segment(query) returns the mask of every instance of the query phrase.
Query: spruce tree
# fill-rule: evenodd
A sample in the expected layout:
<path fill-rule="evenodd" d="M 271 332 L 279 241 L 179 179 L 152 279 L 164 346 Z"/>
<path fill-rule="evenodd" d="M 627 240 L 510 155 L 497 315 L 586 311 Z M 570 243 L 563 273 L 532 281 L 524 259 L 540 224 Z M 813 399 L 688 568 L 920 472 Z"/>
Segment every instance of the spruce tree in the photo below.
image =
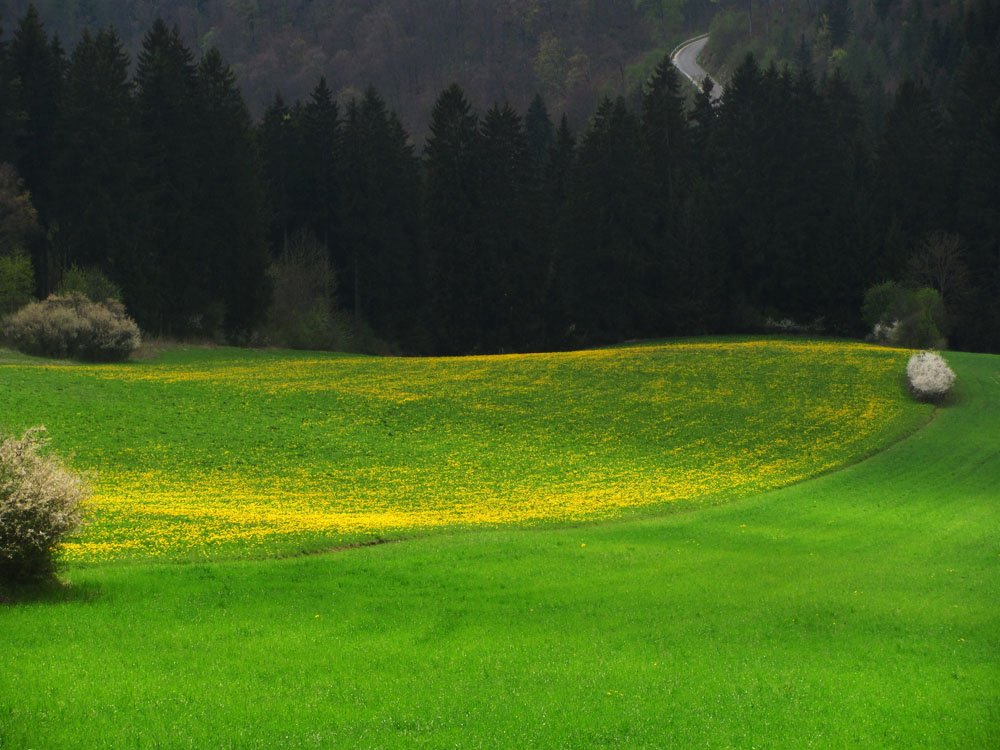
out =
<path fill-rule="evenodd" d="M 1000 352 L 1000 305 L 996 304 L 1000 296 L 1000 205 L 997 198 L 1000 193 L 1000 97 L 997 97 L 987 115 L 983 118 L 974 143 L 978 158 L 972 163 L 963 180 L 959 213 L 961 231 L 966 238 L 966 262 L 975 288 L 963 306 L 960 323 L 955 334 L 956 342 L 967 348 L 980 351 Z"/>
<path fill-rule="evenodd" d="M 655 195 L 649 155 L 642 137 L 639 121 L 620 96 L 617 100 L 604 99 L 581 139 L 570 179 L 570 235 L 565 260 L 570 267 L 573 291 L 572 313 L 574 321 L 588 341 L 615 341 L 654 334 L 657 300 L 649 282 L 653 278 L 651 246 L 653 234 L 651 196 Z"/>
<path fill-rule="evenodd" d="M 342 273 L 349 260 L 339 250 L 339 227 L 340 215 L 337 156 L 340 131 L 339 108 L 326 82 L 322 76 L 301 110 L 301 116 L 297 119 L 299 148 L 298 153 L 303 181 L 297 195 L 305 222 L 319 240 L 327 246 L 337 269 Z"/>
<path fill-rule="evenodd" d="M 676 195 L 682 179 L 682 171 L 687 166 L 690 155 L 688 124 L 685 109 L 685 97 L 680 76 L 667 55 L 656 67 L 644 89 L 642 99 L 642 128 L 656 177 L 663 190 L 663 207 L 668 206 Z"/>
<path fill-rule="evenodd" d="M 13 68 L 10 52 L 10 43 L 2 38 L 4 29 L 0 28 L 0 163 L 16 164 L 18 157 L 18 141 L 21 131 L 24 114 L 20 107 L 20 80 Z"/>
<path fill-rule="evenodd" d="M 724 262 L 720 260 L 721 244 L 715 233 L 719 222 L 707 177 L 709 172 L 707 149 L 719 110 L 710 97 L 714 83 L 707 79 L 695 100 L 695 106 L 690 114 L 685 111 L 685 98 L 680 77 L 668 58 L 663 58 L 646 85 L 643 98 L 642 131 L 653 167 L 657 194 L 649 287 L 652 296 L 651 319 L 657 333 L 683 334 L 708 332 L 719 328 Z"/>
<path fill-rule="evenodd" d="M 534 229 L 536 225 L 535 212 L 537 189 L 530 145 L 521 118 L 509 105 L 491 107 L 481 122 L 482 176 L 482 191 L 489 199 L 483 203 L 480 223 L 481 239 L 476 274 L 481 276 L 482 290 L 478 300 L 484 347 L 490 351 L 526 348 L 541 339 L 541 328 L 536 315 L 544 279 L 544 262 Z"/>
<path fill-rule="evenodd" d="M 529 152 L 535 169 L 540 170 L 545 166 L 551 150 L 555 144 L 555 128 L 541 96 L 536 93 L 531 102 L 524 118 L 524 127 L 528 143 Z"/>
<path fill-rule="evenodd" d="M 144 331 L 178 334 L 204 333 L 205 315 L 212 292 L 212 260 L 207 256 L 198 203 L 202 167 L 197 146 L 199 93 L 192 56 L 183 43 L 176 28 L 172 32 L 161 19 L 156 21 L 144 38 L 137 64 L 135 122 L 140 186 L 137 192 L 142 218 L 139 241 L 120 274 L 127 305 Z"/>
<path fill-rule="evenodd" d="M 685 108 L 685 96 L 681 89 L 680 76 L 667 55 L 658 65 L 644 87 L 642 102 L 642 132 L 651 162 L 656 193 L 649 287 L 650 293 L 658 302 L 652 307 L 656 330 L 676 330 L 671 323 L 669 289 L 676 289 L 681 279 L 672 278 L 683 274 L 684 265 L 677 256 L 680 252 L 678 231 L 679 214 L 693 162 L 689 124 Z"/>
<path fill-rule="evenodd" d="M 211 293 L 204 315 L 214 317 L 210 327 L 221 329 L 230 341 L 243 342 L 263 320 L 270 294 L 266 271 L 268 263 L 267 226 L 261 162 L 249 113 L 235 82 L 235 75 L 224 63 L 217 49 L 211 48 L 197 67 L 198 98 L 197 105 L 199 126 L 196 147 L 203 173 L 198 185 L 198 206 L 199 240 L 204 248 Z"/>
<path fill-rule="evenodd" d="M 430 127 L 424 154 L 425 181 L 424 210 L 431 322 L 435 332 L 436 348 L 440 353 L 468 353 L 482 348 L 481 323 L 477 316 L 483 280 L 478 272 L 480 231 L 479 222 L 483 196 L 480 180 L 480 157 L 478 120 L 460 86 L 453 84 L 440 94 L 432 111 Z"/>
<path fill-rule="evenodd" d="M 768 163 L 780 167 L 774 172 L 770 213 L 775 240 L 772 244 L 772 277 L 764 304 L 776 314 L 808 325 L 829 317 L 829 309 L 839 295 L 831 295 L 840 266 L 836 261 L 839 250 L 838 233 L 827 221 L 839 197 L 834 189 L 833 175 L 836 168 L 829 117 L 811 69 L 807 67 L 793 73 L 787 69 L 779 75 L 775 98 L 777 125 L 773 130 Z"/>
<path fill-rule="evenodd" d="M 50 228 L 54 205 L 53 180 L 53 156 L 55 151 L 64 62 L 62 50 L 57 40 L 49 40 L 34 5 L 30 3 L 25 15 L 20 21 L 10 45 L 10 72 L 17 81 L 18 111 L 20 115 L 15 136 L 17 167 L 28 188 L 44 229 Z M 48 240 L 35 242 L 31 252 L 38 295 L 47 295 L 54 282 Z"/>
<path fill-rule="evenodd" d="M 390 111 L 374 87 L 369 87 L 362 98 L 348 102 L 343 124 L 340 157 L 341 178 L 344 211 L 342 233 L 347 266 L 347 283 L 340 284 L 352 293 L 343 300 L 357 319 L 369 323 L 379 335 L 396 342 L 409 343 L 420 337 L 416 322 L 421 306 L 421 281 L 419 217 L 420 176 L 419 165 L 408 136 L 397 116 Z"/>
<path fill-rule="evenodd" d="M 1000 49 L 978 46 L 966 51 L 957 70 L 947 103 L 948 125 L 946 133 L 948 140 L 949 179 L 948 194 L 954 196 L 960 193 L 965 175 L 977 166 L 980 156 L 977 150 L 977 143 L 983 123 L 989 115 L 994 102 L 1000 99 Z M 960 206 L 959 202 L 951 202 L 956 212 Z"/>
<path fill-rule="evenodd" d="M 548 349 L 558 349 L 573 345 L 574 337 L 569 335 L 572 289 L 571 266 L 566 262 L 567 240 L 567 228 L 571 219 L 567 203 L 571 170 L 575 159 L 576 139 L 569 127 L 567 116 L 563 114 L 555 136 L 555 142 L 550 152 L 543 172 L 539 202 L 540 218 L 537 236 L 545 260 L 544 281 L 542 292 L 541 307 L 544 324 L 543 346 Z"/>
<path fill-rule="evenodd" d="M 905 266 L 909 252 L 919 238 L 931 231 L 948 229 L 947 221 L 945 137 L 941 115 L 926 88 L 908 78 L 900 84 L 886 117 L 884 134 L 878 150 L 878 204 L 887 225 L 897 224 L 900 232 L 895 239 L 887 234 L 883 258 L 883 274 L 889 279 Z"/>
<path fill-rule="evenodd" d="M 49 40 L 34 5 L 30 4 L 15 32 L 10 47 L 11 72 L 19 81 L 19 108 L 24 114 L 17 140 L 18 170 L 32 193 L 34 201 L 44 221 L 49 214 L 52 199 L 51 172 L 61 93 L 64 62 L 59 44 Z"/>
<path fill-rule="evenodd" d="M 755 323 L 749 314 L 754 309 L 760 312 L 768 272 L 767 253 L 773 235 L 767 208 L 770 203 L 768 169 L 764 147 L 770 138 L 766 131 L 770 126 L 765 78 L 754 57 L 749 54 L 734 72 L 726 89 L 716 123 L 707 146 L 712 178 L 711 189 L 717 201 L 727 208 L 721 218 L 720 238 L 727 255 L 727 314 L 729 327 L 739 330 Z"/>
<path fill-rule="evenodd" d="M 879 217 L 874 198 L 874 148 L 865 118 L 861 101 L 839 69 L 835 70 L 822 81 L 820 89 L 827 114 L 832 148 L 829 205 L 824 234 L 835 246 L 831 254 L 831 263 L 834 267 L 825 291 L 831 302 L 829 313 L 832 328 L 844 333 L 860 334 L 858 313 L 865 289 L 879 282 L 876 259 L 881 249 Z"/>
<path fill-rule="evenodd" d="M 56 192 L 58 231 L 54 239 L 62 266 L 97 267 L 110 277 L 117 279 L 120 267 L 137 240 L 134 229 L 139 217 L 133 197 L 135 186 L 135 154 L 132 121 L 132 87 L 128 73 L 130 61 L 116 32 L 109 28 L 92 36 L 86 31 L 71 56 L 66 79 L 57 140 L 58 167 L 53 187 Z"/>
<path fill-rule="evenodd" d="M 718 109 L 715 101 L 712 97 L 712 93 L 716 84 L 706 75 L 698 92 L 695 97 L 694 104 L 688 117 L 693 127 L 692 131 L 689 135 L 691 142 L 691 151 L 698 160 L 700 169 L 704 172 L 711 166 L 705 162 L 708 147 L 718 116 Z"/>
<path fill-rule="evenodd" d="M 291 111 L 279 92 L 266 109 L 257 130 L 257 138 L 262 160 L 266 195 L 270 219 L 270 243 L 273 250 L 280 252 L 288 243 L 294 229 L 293 210 L 292 163 L 295 158 L 296 140 Z"/>
<path fill-rule="evenodd" d="M 842 47 L 847 40 L 851 30 L 852 22 L 852 11 L 848 0 L 827 0 L 824 10 L 829 34 L 830 44 L 834 47 Z"/>

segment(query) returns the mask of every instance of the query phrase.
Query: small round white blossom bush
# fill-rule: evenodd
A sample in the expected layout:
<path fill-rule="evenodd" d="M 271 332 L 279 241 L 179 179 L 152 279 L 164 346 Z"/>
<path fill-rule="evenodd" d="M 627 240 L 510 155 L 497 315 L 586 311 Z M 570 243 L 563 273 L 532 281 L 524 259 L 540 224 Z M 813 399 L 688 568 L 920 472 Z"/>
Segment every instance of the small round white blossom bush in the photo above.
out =
<path fill-rule="evenodd" d="M 947 395 L 955 380 L 955 374 L 940 355 L 932 352 L 921 352 L 911 356 L 907 365 L 907 374 L 910 390 L 917 399 L 929 401 L 939 401 Z"/>
<path fill-rule="evenodd" d="M 69 471 L 57 457 L 41 451 L 48 441 L 43 437 L 44 428 L 31 428 L 20 439 L 4 435 L 0 441 L 0 582 L 14 583 L 49 577 L 55 572 L 57 549 L 66 536 L 78 528 L 81 522 L 80 504 L 90 492 L 85 479 Z"/>

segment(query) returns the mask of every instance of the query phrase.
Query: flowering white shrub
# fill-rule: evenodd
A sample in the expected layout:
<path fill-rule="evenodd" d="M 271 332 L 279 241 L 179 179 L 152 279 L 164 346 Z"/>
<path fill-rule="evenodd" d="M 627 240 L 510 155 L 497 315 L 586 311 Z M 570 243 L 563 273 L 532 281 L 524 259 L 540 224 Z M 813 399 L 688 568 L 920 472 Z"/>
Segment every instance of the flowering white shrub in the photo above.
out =
<path fill-rule="evenodd" d="M 939 354 L 928 352 L 921 352 L 911 356 L 907 365 L 907 375 L 911 392 L 918 398 L 922 400 L 934 401 L 943 398 L 949 391 L 955 380 L 955 374 Z"/>
<path fill-rule="evenodd" d="M 889 323 L 877 322 L 873 327 L 868 339 L 877 343 L 884 344 L 892 344 L 896 342 L 898 335 L 899 321 L 893 321 Z"/>
<path fill-rule="evenodd" d="M 92 302 L 77 291 L 62 297 L 53 295 L 44 301 L 29 304 L 4 320 L 4 332 L 16 348 L 30 354 L 54 357 L 74 357 L 95 361 L 112 361 L 126 359 L 141 343 L 140 331 L 134 321 L 128 317 L 122 304 L 111 299 L 98 303 Z"/>
<path fill-rule="evenodd" d="M 90 492 L 85 480 L 67 470 L 57 458 L 40 452 L 47 441 L 41 436 L 45 428 L 32 428 L 20 438 L 4 437 L 0 442 L 0 581 L 14 582 L 47 577 L 55 571 L 55 551 L 64 537 L 79 527 L 81 521 L 79 504 Z"/>
<path fill-rule="evenodd" d="M 819 317 L 810 323 L 802 323 L 790 318 L 775 319 L 771 317 L 767 317 L 764 322 L 764 327 L 766 331 L 787 334 L 798 334 L 821 333 L 825 330 L 825 321 L 823 317 Z"/>
<path fill-rule="evenodd" d="M 933 288 L 910 289 L 894 282 L 887 282 L 870 288 L 866 293 L 862 310 L 862 317 L 872 328 L 870 339 L 882 344 L 910 348 L 941 348 L 946 346 L 945 334 L 949 326 L 943 302 L 939 293 Z"/>

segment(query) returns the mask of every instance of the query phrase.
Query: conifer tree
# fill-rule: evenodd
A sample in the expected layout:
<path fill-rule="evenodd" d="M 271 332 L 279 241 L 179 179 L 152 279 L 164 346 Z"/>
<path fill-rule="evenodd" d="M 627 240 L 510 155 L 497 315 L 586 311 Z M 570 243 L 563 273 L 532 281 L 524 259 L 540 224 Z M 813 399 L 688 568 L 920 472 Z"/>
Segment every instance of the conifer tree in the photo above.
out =
<path fill-rule="evenodd" d="M 677 256 L 679 252 L 677 228 L 683 193 L 690 180 L 689 174 L 693 160 L 688 120 L 685 110 L 685 99 L 679 75 L 667 55 L 658 65 L 644 87 L 642 99 L 642 132 L 651 161 L 656 197 L 653 207 L 655 224 L 653 231 L 649 285 L 650 293 L 659 303 L 653 306 L 653 316 L 657 330 L 672 330 L 669 312 L 670 305 L 666 289 L 676 286 L 669 277 L 682 273 L 684 265 Z"/>
<path fill-rule="evenodd" d="M 649 156 L 641 132 L 639 120 L 627 108 L 623 98 L 604 99 L 581 139 L 570 179 L 570 243 L 565 260 L 570 266 L 573 291 L 572 313 L 574 320 L 590 341 L 611 341 L 651 334 L 655 327 L 655 290 L 650 289 L 649 280 L 655 276 L 651 271 L 652 210 L 650 196 L 655 194 Z"/>
<path fill-rule="evenodd" d="M 681 88 L 681 78 L 667 55 L 656 67 L 644 89 L 642 99 L 642 127 L 656 177 L 663 190 L 663 206 L 668 206 L 676 195 L 682 179 L 681 171 L 687 166 L 689 155 L 689 142 L 688 124 L 685 109 L 685 93 Z"/>
<path fill-rule="evenodd" d="M 351 294 L 343 300 L 354 311 L 356 319 L 368 322 L 381 336 L 394 341 L 418 337 L 416 319 L 422 310 L 419 221 L 420 167 L 408 136 L 396 115 L 390 111 L 374 87 L 369 87 L 362 98 L 348 102 L 343 125 L 340 161 L 344 207 L 343 218 L 343 243 L 347 261 L 345 286 Z"/>
<path fill-rule="evenodd" d="M 10 45 L 11 72 L 19 81 L 19 108 L 24 114 L 18 134 L 17 151 L 19 172 L 32 192 L 34 202 L 44 220 L 48 217 L 51 204 L 51 161 L 54 148 L 64 65 L 61 48 L 57 42 L 49 40 L 34 5 L 30 4 L 24 16 L 19 23 Z"/>
<path fill-rule="evenodd" d="M 982 125 L 989 115 L 993 105 L 1000 97 L 1000 49 L 983 46 L 977 46 L 968 50 L 964 55 L 956 73 L 947 104 L 948 124 L 947 135 L 948 139 L 947 150 L 950 163 L 948 175 L 949 182 L 948 191 L 949 195 L 957 195 L 963 188 L 963 179 L 970 169 L 975 169 L 980 156 L 976 148 Z M 960 207 L 956 201 L 955 208 Z"/>
<path fill-rule="evenodd" d="M 272 248 L 279 252 L 287 245 L 294 230 L 293 209 L 294 192 L 292 184 L 292 164 L 296 157 L 296 138 L 291 111 L 279 92 L 266 109 L 257 130 L 257 135 L 262 161 L 267 202 L 270 212 L 270 243 Z"/>
<path fill-rule="evenodd" d="M 337 156 L 340 131 L 339 108 L 326 82 L 322 76 L 301 110 L 301 116 L 297 119 L 301 176 L 303 181 L 297 194 L 304 221 L 312 230 L 315 236 L 328 247 L 336 267 L 342 272 L 348 261 L 339 249 L 339 227 L 340 215 Z"/>
<path fill-rule="evenodd" d="M 477 274 L 482 276 L 482 290 L 478 302 L 484 347 L 491 351 L 523 348 L 541 337 L 541 326 L 535 318 L 544 279 L 544 261 L 538 247 L 535 232 L 536 183 L 531 151 L 521 118 L 509 105 L 493 106 L 486 114 L 481 125 L 481 149 L 482 191 L 488 198 L 483 204 L 479 228 L 482 236 L 478 250 Z"/>
<path fill-rule="evenodd" d="M 777 315 L 810 324 L 827 316 L 829 305 L 835 302 L 830 295 L 838 265 L 835 260 L 840 250 L 836 229 L 827 220 L 838 198 L 833 189 L 834 161 L 833 138 L 824 100 L 819 94 L 811 68 L 806 67 L 793 72 L 786 70 L 777 75 L 772 114 L 776 126 L 770 129 L 771 139 L 767 164 L 774 170 L 770 187 L 772 202 L 768 208 L 773 232 L 769 262 L 771 275 L 763 304 Z"/>
<path fill-rule="evenodd" d="M 235 82 L 235 75 L 224 63 L 217 49 L 211 48 L 197 67 L 199 129 L 196 149 L 203 172 L 197 187 L 199 194 L 198 207 L 199 239 L 206 257 L 211 296 L 208 308 L 201 314 L 213 316 L 212 328 L 221 328 L 230 341 L 245 341 L 263 318 L 270 296 L 266 272 L 268 262 L 267 227 L 261 163 L 249 113 Z"/>
<path fill-rule="evenodd" d="M 821 82 L 820 91 L 827 114 L 832 148 L 829 202 L 824 235 L 836 243 L 830 258 L 832 267 L 820 273 L 829 275 L 825 291 L 831 302 L 829 322 L 835 330 L 847 333 L 861 333 L 857 315 L 866 289 L 882 280 L 877 275 L 877 257 L 881 249 L 881 239 L 876 228 L 880 219 L 874 199 L 874 154 L 871 134 L 866 122 L 861 101 L 838 68 Z"/>
<path fill-rule="evenodd" d="M 1000 296 L 1000 204 L 996 198 L 1000 193 L 1000 97 L 998 97 L 980 125 L 975 142 L 978 158 L 972 163 L 963 180 L 959 213 L 962 231 L 966 237 L 967 249 L 966 261 L 974 287 L 973 292 L 965 302 L 960 325 L 956 330 L 957 340 L 964 347 L 980 351 L 1000 352 L 1000 305 L 996 304 Z"/>
<path fill-rule="evenodd" d="M 576 139 L 569 127 L 565 113 L 561 118 L 543 173 L 539 203 L 541 215 L 537 236 L 545 258 L 545 273 L 541 305 L 543 313 L 545 348 L 557 349 L 572 345 L 572 337 L 568 335 L 572 294 L 571 268 L 566 261 L 568 224 L 571 220 L 568 209 L 569 180 L 575 157 Z"/>
<path fill-rule="evenodd" d="M 748 310 L 760 309 L 764 295 L 763 284 L 768 271 L 766 255 L 773 234 L 766 208 L 771 199 L 768 193 L 766 158 L 763 145 L 770 139 L 766 131 L 769 125 L 764 75 L 753 56 L 749 54 L 734 72 L 726 88 L 721 107 L 708 144 L 713 193 L 720 205 L 726 206 L 720 238 L 727 255 L 727 278 L 728 326 L 739 330 L 754 322 L 746 319 Z"/>
<path fill-rule="evenodd" d="M 54 238 L 62 266 L 97 267 L 110 277 L 117 277 L 120 264 L 137 241 L 133 228 L 139 218 L 133 198 L 135 183 L 135 157 L 132 121 L 132 86 L 128 76 L 129 59 L 116 32 L 109 28 L 92 36 L 86 31 L 71 56 L 65 84 L 58 133 L 58 168 L 53 186 L 56 193 L 58 232 Z"/>
<path fill-rule="evenodd" d="M 10 53 L 10 43 L 2 38 L 4 29 L 0 28 L 0 163 L 16 163 L 18 155 L 18 139 L 20 135 L 24 114 L 20 107 L 20 80 L 14 71 Z"/>
<path fill-rule="evenodd" d="M 710 77 L 706 75 L 700 89 L 696 95 L 692 109 L 688 116 L 693 128 L 689 135 L 692 153 L 698 161 L 699 167 L 703 173 L 708 171 L 711 167 L 706 158 L 708 150 L 708 145 L 718 117 L 718 110 L 715 102 L 712 98 L 712 93 L 716 84 Z"/>
<path fill-rule="evenodd" d="M 536 93 L 531 102 L 524 118 L 524 127 L 533 164 L 536 170 L 541 170 L 547 162 L 549 154 L 555 143 L 555 128 L 541 96 Z"/>
<path fill-rule="evenodd" d="M 824 11 L 824 15 L 826 20 L 830 43 L 834 47 L 842 47 L 847 40 L 851 30 L 852 20 L 852 12 L 848 0 L 827 0 Z"/>
<path fill-rule="evenodd" d="M 144 219 L 136 249 L 121 272 L 126 304 L 144 330 L 175 334 L 204 333 L 204 317 L 211 295 L 211 266 L 198 217 L 199 181 L 202 173 L 197 146 L 199 93 L 191 54 L 185 47 L 176 28 L 172 32 L 162 20 L 157 20 L 146 35 L 137 62 L 135 124 L 137 141 L 140 212 Z"/>
<path fill-rule="evenodd" d="M 927 89 L 908 78 L 900 84 L 886 117 L 884 133 L 878 152 L 878 203 L 887 225 L 897 224 L 900 232 L 895 240 L 888 235 L 883 257 L 885 278 L 889 278 L 906 264 L 908 254 L 919 238 L 930 231 L 947 229 L 946 168 L 944 153 L 945 140 L 941 116 Z"/>
<path fill-rule="evenodd" d="M 721 241 L 713 233 L 719 226 L 708 181 L 709 167 L 706 150 L 718 112 L 711 98 L 713 84 L 708 78 L 696 98 L 694 110 L 689 114 L 685 111 L 685 97 L 678 73 L 668 58 L 664 58 L 654 71 L 644 90 L 642 122 L 643 135 L 650 155 L 657 192 L 649 287 L 654 299 L 650 318 L 657 332 L 677 334 L 706 332 L 719 327 L 722 284 L 725 278 L 725 264 L 720 259 Z"/>
<path fill-rule="evenodd" d="M 425 181 L 424 212 L 431 321 L 435 334 L 437 350 L 442 353 L 466 353 L 482 348 L 479 320 L 475 317 L 484 279 L 478 272 L 479 220 L 483 196 L 480 181 L 480 157 L 478 121 L 461 87 L 452 83 L 438 98 L 432 111 L 430 127 L 424 154 Z"/>
<path fill-rule="evenodd" d="M 30 3 L 10 43 L 10 71 L 17 84 L 19 118 L 15 135 L 17 167 L 28 188 L 44 229 L 50 229 L 54 205 L 53 186 L 53 155 L 55 151 L 64 62 L 62 49 L 57 40 L 49 40 L 34 5 Z M 38 295 L 46 295 L 53 283 L 49 243 L 46 239 L 35 243 L 31 251 Z"/>
<path fill-rule="evenodd" d="M 560 123 L 555 135 L 554 143 L 548 155 L 543 180 L 543 189 L 544 193 L 543 204 L 546 213 L 552 217 L 558 217 L 565 206 L 568 192 L 568 181 L 575 155 L 576 145 L 576 138 L 569 126 L 567 116 L 563 115 L 560 119 Z"/>

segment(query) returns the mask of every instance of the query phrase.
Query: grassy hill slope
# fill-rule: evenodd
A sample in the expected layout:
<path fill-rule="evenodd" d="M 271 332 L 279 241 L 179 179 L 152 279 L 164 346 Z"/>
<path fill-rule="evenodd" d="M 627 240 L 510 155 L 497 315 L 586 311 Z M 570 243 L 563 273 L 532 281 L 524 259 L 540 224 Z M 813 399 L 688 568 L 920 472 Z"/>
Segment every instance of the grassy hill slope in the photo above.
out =
<path fill-rule="evenodd" d="M 565 353 L 441 359 L 395 359 L 227 349 L 170 351 L 157 361 L 95 366 L 57 364 L 19 357 L 0 367 L 4 427 L 13 431 L 44 423 L 57 450 L 96 475 L 90 525 L 67 547 L 71 560 L 197 559 L 285 554 L 448 527 L 561 522 L 704 506 L 778 487 L 858 460 L 924 424 L 931 408 L 911 401 L 901 382 L 906 352 L 855 344 L 785 340 L 725 339 Z"/>
<path fill-rule="evenodd" d="M 653 519 L 553 528 L 440 535 L 321 556 L 199 565 L 106 565 L 71 569 L 74 586 L 1 611 L 0 747 L 331 747 L 693 747 L 992 747 L 1000 740 L 1000 570 L 1000 356 L 949 354 L 959 379 L 955 398 L 921 431 L 867 461 L 817 479 L 730 504 Z"/>

